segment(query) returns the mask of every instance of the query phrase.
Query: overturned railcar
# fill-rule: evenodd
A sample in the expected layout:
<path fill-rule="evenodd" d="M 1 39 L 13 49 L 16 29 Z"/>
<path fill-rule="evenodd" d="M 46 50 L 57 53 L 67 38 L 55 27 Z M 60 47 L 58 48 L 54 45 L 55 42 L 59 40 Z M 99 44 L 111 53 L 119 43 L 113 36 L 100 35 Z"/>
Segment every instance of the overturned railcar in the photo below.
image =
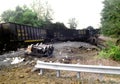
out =
<path fill-rule="evenodd" d="M 47 32 L 47 40 L 50 41 L 56 42 L 57 41 L 77 41 L 90 42 L 92 44 L 97 44 L 97 30 L 92 28 L 93 29 L 83 29 L 79 30 L 71 29 L 48 29 Z"/>

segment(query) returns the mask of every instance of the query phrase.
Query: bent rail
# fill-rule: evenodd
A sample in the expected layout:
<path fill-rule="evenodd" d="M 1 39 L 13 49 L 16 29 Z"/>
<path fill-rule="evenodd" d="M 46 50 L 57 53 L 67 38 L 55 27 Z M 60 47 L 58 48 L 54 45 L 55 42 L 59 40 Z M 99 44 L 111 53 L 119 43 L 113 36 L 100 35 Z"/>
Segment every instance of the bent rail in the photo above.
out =
<path fill-rule="evenodd" d="M 36 62 L 38 63 L 34 66 L 37 68 L 40 68 L 40 74 L 43 74 L 43 69 L 50 69 L 57 70 L 57 77 L 61 76 L 60 75 L 60 70 L 62 70 L 73 71 L 78 72 L 77 76 L 79 79 L 80 75 L 79 77 L 81 71 L 82 72 L 86 72 L 97 73 L 112 74 L 120 74 L 120 67 L 105 66 L 95 65 L 87 65 L 73 64 L 69 64 L 55 63 L 51 63 L 39 61 Z"/>

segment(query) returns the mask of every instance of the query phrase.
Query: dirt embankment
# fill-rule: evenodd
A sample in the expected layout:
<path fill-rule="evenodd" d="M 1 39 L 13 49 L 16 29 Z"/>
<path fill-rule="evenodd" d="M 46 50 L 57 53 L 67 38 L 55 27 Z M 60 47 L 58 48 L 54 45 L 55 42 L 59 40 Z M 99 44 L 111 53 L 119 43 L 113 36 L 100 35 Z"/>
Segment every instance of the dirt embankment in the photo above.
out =
<path fill-rule="evenodd" d="M 56 72 L 53 70 L 45 70 L 45 74 L 43 76 L 39 75 L 38 76 L 39 71 L 32 71 L 37 60 L 39 60 L 49 62 L 53 62 L 70 63 L 74 64 L 78 63 L 80 64 L 97 65 L 103 65 L 116 66 L 120 66 L 120 63 L 111 60 L 103 59 L 99 59 L 97 56 L 99 52 L 98 48 L 97 48 L 94 46 L 86 43 L 78 42 L 61 42 L 63 43 L 59 43 L 53 44 L 53 45 L 55 49 L 53 55 L 53 57 L 43 57 L 39 58 L 32 56 L 27 56 L 21 55 L 20 57 L 24 58 L 26 59 L 22 62 L 14 65 L 6 66 L 8 67 L 2 66 L 1 65 L 0 72 L 0 84 L 97 84 L 95 83 L 99 84 L 104 83 L 104 84 L 109 83 L 115 84 L 120 83 L 120 76 L 112 75 L 103 75 L 102 77 L 102 81 L 100 81 L 100 77 L 99 74 L 83 73 L 81 73 L 81 79 L 77 79 L 76 76 L 76 72 L 61 71 L 61 76 L 60 78 L 56 78 Z M 18 54 L 17 56 L 19 56 Z M 8 63 L 10 63 L 9 61 Z"/>

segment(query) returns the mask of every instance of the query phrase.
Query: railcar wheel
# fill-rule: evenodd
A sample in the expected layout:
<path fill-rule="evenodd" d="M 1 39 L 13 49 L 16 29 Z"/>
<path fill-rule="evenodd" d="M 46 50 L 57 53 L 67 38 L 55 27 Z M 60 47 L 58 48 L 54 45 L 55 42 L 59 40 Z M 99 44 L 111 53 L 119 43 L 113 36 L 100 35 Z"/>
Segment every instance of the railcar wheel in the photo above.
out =
<path fill-rule="evenodd" d="M 94 45 L 97 45 L 97 41 L 96 37 L 91 37 L 90 39 L 90 43 Z"/>

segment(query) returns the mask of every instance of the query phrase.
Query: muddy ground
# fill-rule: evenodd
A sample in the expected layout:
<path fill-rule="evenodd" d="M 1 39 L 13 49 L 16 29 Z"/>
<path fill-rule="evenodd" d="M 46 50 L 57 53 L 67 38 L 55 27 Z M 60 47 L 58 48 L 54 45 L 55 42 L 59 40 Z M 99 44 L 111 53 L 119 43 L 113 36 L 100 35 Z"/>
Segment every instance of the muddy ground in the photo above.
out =
<path fill-rule="evenodd" d="M 82 64 L 93 65 L 97 65 L 116 66 L 120 66 L 120 63 L 109 59 L 103 59 L 98 57 L 98 52 L 99 54 L 100 49 L 95 46 L 91 45 L 87 43 L 79 42 L 59 42 L 61 43 L 57 43 L 53 44 L 53 45 L 55 49 L 52 57 L 40 57 L 40 58 L 33 56 L 28 56 L 24 55 L 24 49 L 19 50 L 15 52 L 10 52 L 9 54 L 5 54 L 0 56 L 0 84 L 120 84 L 120 76 L 118 75 L 104 75 L 88 73 L 81 73 L 81 78 L 79 79 L 76 78 L 76 72 L 61 71 L 61 77 L 59 78 L 56 77 L 56 71 L 54 70 L 45 70 L 45 71 L 44 75 L 38 75 L 39 71 L 39 70 L 34 71 L 34 69 L 33 69 L 35 65 L 37 60 L 39 60 L 47 62 L 57 62 L 69 64 L 75 64 L 77 63 Z M 18 57 L 24 58 L 24 61 L 20 63 L 11 65 L 10 63 L 12 62 L 12 58 L 17 56 Z M 6 57 L 8 59 L 9 57 L 9 60 L 6 61 Z"/>

